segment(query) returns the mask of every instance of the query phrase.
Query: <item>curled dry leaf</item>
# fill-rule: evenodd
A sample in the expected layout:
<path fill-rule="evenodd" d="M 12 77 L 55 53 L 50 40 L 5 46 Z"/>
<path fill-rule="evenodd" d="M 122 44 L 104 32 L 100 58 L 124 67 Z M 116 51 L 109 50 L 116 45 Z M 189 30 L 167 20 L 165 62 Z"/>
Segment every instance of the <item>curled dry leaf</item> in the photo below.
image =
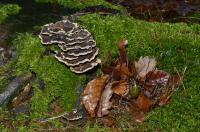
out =
<path fill-rule="evenodd" d="M 82 101 L 87 111 L 90 115 L 91 117 L 95 117 L 95 110 L 99 101 L 101 97 L 102 91 L 107 83 L 109 79 L 109 75 L 104 75 L 104 76 L 97 78 L 94 79 L 88 83 L 83 93 L 83 96 Z"/>
<path fill-rule="evenodd" d="M 129 92 L 129 82 L 126 80 L 119 80 L 121 81 L 117 81 L 117 82 L 113 84 L 112 88 L 113 92 L 114 93 L 122 97 L 125 97 Z"/>
<path fill-rule="evenodd" d="M 98 117 L 103 117 L 105 115 L 109 114 L 109 110 L 112 106 L 112 102 L 110 101 L 113 94 L 113 92 L 111 88 L 112 88 L 112 84 L 114 83 L 110 82 L 105 86 L 105 88 L 101 96 L 101 98 L 99 104 L 99 108 L 97 114 Z"/>
<path fill-rule="evenodd" d="M 173 92 L 174 88 L 175 88 L 180 84 L 181 78 L 178 74 L 171 76 L 168 83 L 167 87 L 167 91 L 164 92 L 166 93 L 163 93 L 159 99 L 159 101 L 158 105 L 161 106 L 162 106 L 168 103 L 170 98 L 171 98 L 171 93 Z"/>
<path fill-rule="evenodd" d="M 120 80 L 127 80 L 129 77 L 130 72 L 129 71 L 128 66 L 127 68 L 126 64 L 118 64 L 118 66 L 117 64 L 115 68 L 113 68 L 112 75 L 113 80 L 119 81 Z"/>
<path fill-rule="evenodd" d="M 161 70 L 153 70 L 155 71 L 150 71 L 146 76 L 146 80 L 150 85 L 154 85 L 165 86 L 167 85 L 170 77 L 169 73 L 166 72 Z"/>
<path fill-rule="evenodd" d="M 117 45 L 119 50 L 119 58 L 121 65 L 123 63 L 127 63 L 128 62 L 128 58 L 127 57 L 125 48 L 128 43 L 128 41 L 127 40 L 123 40 L 123 39 L 119 41 Z"/>
<path fill-rule="evenodd" d="M 163 93 L 163 90 L 167 85 L 169 81 L 170 76 L 169 73 L 168 73 L 164 71 L 158 70 L 153 70 L 155 71 L 150 71 L 146 76 L 144 81 L 142 85 L 142 89 L 144 89 L 144 93 L 147 97 L 152 98 L 158 98 L 158 95 L 159 97 L 162 91 Z"/>
<path fill-rule="evenodd" d="M 148 72 L 155 70 L 156 65 L 156 61 L 155 58 L 150 58 L 147 56 L 143 58 L 143 56 L 142 58 L 141 56 L 138 62 L 135 62 L 135 68 L 137 73 L 137 77 L 140 79 L 144 79 Z"/>
<path fill-rule="evenodd" d="M 122 40 L 118 42 L 119 55 L 118 59 L 109 65 L 107 64 L 103 64 L 102 69 L 104 76 L 95 79 L 88 83 L 83 95 L 83 103 L 86 109 L 92 118 L 96 116 L 101 117 L 109 114 L 113 102 L 112 101 L 118 99 L 114 97 L 122 97 L 134 102 L 134 106 L 131 112 L 133 115 L 136 122 L 144 122 L 144 112 L 148 112 L 153 107 L 156 105 L 161 105 L 159 106 L 165 105 L 170 100 L 171 94 L 174 89 L 181 81 L 181 77 L 177 75 L 172 76 L 168 73 L 164 71 L 156 69 L 156 62 L 155 58 L 151 58 L 147 56 L 145 57 L 141 57 L 138 61 L 134 62 L 129 61 L 126 54 L 125 47 L 127 44 L 127 40 Z M 134 98 L 127 98 L 130 94 Z"/>

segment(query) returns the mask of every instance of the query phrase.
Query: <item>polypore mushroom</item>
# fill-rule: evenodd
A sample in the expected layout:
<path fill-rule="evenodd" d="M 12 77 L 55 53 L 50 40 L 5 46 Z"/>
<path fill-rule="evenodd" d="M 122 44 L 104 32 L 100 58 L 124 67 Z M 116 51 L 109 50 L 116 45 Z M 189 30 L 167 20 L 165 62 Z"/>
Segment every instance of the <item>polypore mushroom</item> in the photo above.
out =
<path fill-rule="evenodd" d="M 64 63 L 65 64 L 70 67 L 71 71 L 72 71 L 76 73 L 83 73 L 89 71 L 100 63 L 100 59 L 97 59 L 97 55 L 99 50 L 96 46 L 96 43 L 92 36 L 90 32 L 85 29 L 84 29 L 77 24 L 78 23 L 73 23 L 68 20 L 61 20 L 63 21 L 59 21 L 54 24 L 52 23 L 44 25 L 39 35 L 39 37 L 41 40 L 42 44 L 47 44 L 45 45 L 52 44 L 56 44 L 60 47 L 61 51 L 55 51 L 55 56 L 59 61 Z"/>

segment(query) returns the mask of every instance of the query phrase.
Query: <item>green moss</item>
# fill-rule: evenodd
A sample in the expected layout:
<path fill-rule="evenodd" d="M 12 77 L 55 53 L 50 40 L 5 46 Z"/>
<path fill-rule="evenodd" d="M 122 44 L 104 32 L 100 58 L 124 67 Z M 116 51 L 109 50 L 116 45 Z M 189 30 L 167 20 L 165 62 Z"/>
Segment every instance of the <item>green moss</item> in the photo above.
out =
<path fill-rule="evenodd" d="M 17 38 L 17 39 L 14 40 L 14 43 L 17 47 L 17 51 L 18 55 L 16 65 L 16 74 L 21 75 L 21 74 L 25 74 L 31 72 L 35 72 L 38 79 L 41 79 L 45 84 L 45 88 L 44 90 L 40 90 L 38 84 L 34 84 L 34 95 L 32 99 L 32 110 L 33 112 L 31 113 L 33 117 L 43 116 L 46 114 L 50 103 L 55 100 L 59 100 L 61 105 L 66 109 L 64 110 L 70 110 L 76 98 L 76 93 L 75 88 L 81 83 L 84 78 L 84 76 L 79 75 L 81 76 L 76 75 L 69 70 L 65 65 L 59 62 L 52 56 L 44 56 L 43 53 L 45 49 L 42 45 L 38 37 L 33 37 L 32 35 L 28 34 L 19 34 Z"/>
<path fill-rule="evenodd" d="M 83 8 L 89 6 L 103 5 L 108 7 L 121 8 L 119 7 L 113 6 L 113 5 L 109 3 L 104 0 L 82 0 L 84 1 L 76 0 L 35 0 L 36 2 L 45 3 L 56 3 L 65 7 L 70 8 Z"/>
<path fill-rule="evenodd" d="M 200 107 L 200 102 L 199 104 L 200 96 L 196 93 L 199 93 L 200 78 L 198 77 L 200 73 L 200 37 L 199 33 L 200 29 L 200 26 L 195 24 L 189 25 L 182 23 L 171 24 L 167 23 L 151 23 L 140 21 L 130 18 L 124 16 L 102 17 L 94 14 L 90 15 L 84 16 L 80 19 L 82 23 L 88 30 L 92 32 L 97 42 L 97 45 L 100 49 L 100 58 L 105 59 L 109 52 L 117 55 L 116 43 L 119 39 L 124 38 L 128 40 L 129 42 L 127 49 L 129 57 L 133 59 L 133 60 L 142 56 L 155 56 L 158 62 L 158 67 L 172 73 L 174 72 L 173 69 L 174 65 L 181 73 L 186 66 L 187 70 L 184 79 L 185 91 L 182 86 L 175 92 L 169 105 L 162 108 L 158 108 L 148 115 L 146 115 L 150 117 L 145 121 L 145 123 L 139 126 L 138 129 L 151 130 L 160 130 L 173 131 L 171 130 L 180 131 L 190 131 L 199 129 L 200 121 L 199 115 Z"/>
<path fill-rule="evenodd" d="M 10 15 L 14 15 L 18 13 L 21 8 L 17 5 L 16 4 L 12 4 L 4 5 L 0 4 L 0 24 Z"/>
<path fill-rule="evenodd" d="M 127 48 L 129 58 L 133 60 L 145 55 L 157 57 L 159 69 L 163 69 L 173 74 L 173 69 L 174 65 L 180 72 L 187 66 L 187 70 L 184 79 L 185 91 L 182 85 L 173 95 L 170 104 L 164 107 L 155 109 L 151 113 L 147 114 L 147 118 L 144 124 L 136 126 L 135 129 L 140 131 L 143 130 L 149 130 L 153 131 L 157 130 L 176 131 L 189 131 L 198 130 L 200 123 L 199 113 L 200 109 L 200 102 L 199 104 L 200 97 L 198 94 L 200 91 L 199 87 L 200 83 L 199 77 L 200 71 L 200 34 L 199 36 L 200 29 L 200 25 L 194 25 L 196 24 L 189 25 L 182 23 L 171 24 L 167 23 L 150 23 L 133 19 L 126 16 L 110 16 L 106 17 L 93 14 L 81 17 L 79 22 L 82 26 L 91 31 L 97 43 L 97 45 L 100 49 L 100 57 L 103 61 L 107 59 L 109 52 L 115 56 L 118 54 L 116 43 L 119 39 L 124 38 L 128 40 L 129 44 Z M 75 89 L 84 79 L 84 75 L 80 76 L 73 74 L 64 64 L 60 63 L 52 56 L 46 56 L 43 54 L 45 50 L 45 46 L 42 46 L 38 37 L 27 33 L 28 34 L 19 34 L 17 38 L 12 43 L 17 46 L 16 71 L 14 72 L 18 75 L 25 74 L 32 72 L 35 72 L 39 80 L 43 80 L 45 84 L 45 90 L 40 90 L 37 83 L 34 84 L 34 95 L 32 99 L 32 104 L 31 118 L 46 117 L 49 105 L 52 101 L 57 100 L 66 110 L 70 109 L 76 97 Z M 96 126 L 92 127 L 86 126 L 85 131 L 96 131 L 100 129 L 105 132 L 106 129 Z M 120 125 L 125 122 L 123 119 Z M 129 130 L 129 128 L 124 128 L 125 130 Z M 30 124 L 33 126 L 36 124 Z"/>

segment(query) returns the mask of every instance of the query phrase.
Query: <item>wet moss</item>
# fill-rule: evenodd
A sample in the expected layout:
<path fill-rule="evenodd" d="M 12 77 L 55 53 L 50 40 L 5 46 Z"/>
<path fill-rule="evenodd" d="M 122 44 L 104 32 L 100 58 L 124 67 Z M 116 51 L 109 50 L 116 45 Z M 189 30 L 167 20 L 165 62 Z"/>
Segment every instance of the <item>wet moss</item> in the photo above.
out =
<path fill-rule="evenodd" d="M 17 56 L 18 56 L 16 60 L 16 74 L 18 75 L 25 74 L 30 72 L 34 72 L 39 80 L 41 80 L 44 82 L 45 86 L 44 90 L 39 89 L 39 84 L 35 84 L 34 87 L 34 96 L 33 96 L 31 105 L 33 118 L 34 117 L 43 116 L 47 114 L 48 108 L 50 103 L 56 100 L 59 100 L 61 105 L 66 109 L 64 110 L 70 110 L 76 98 L 76 90 L 75 92 L 76 87 L 80 85 L 84 79 L 84 75 L 77 75 L 73 73 L 63 64 L 59 62 L 52 56 L 51 55 L 47 56 L 44 55 L 45 47 L 43 47 L 38 37 L 32 36 L 31 34 L 25 33 L 27 34 L 19 34 L 17 38 L 13 41 L 14 43 L 17 47 Z"/>
<path fill-rule="evenodd" d="M 114 7 L 113 5 L 109 3 L 104 0 L 87 0 L 83 1 L 77 0 L 35 0 L 36 2 L 43 3 L 52 3 L 56 4 L 56 3 L 65 7 L 72 8 L 82 8 L 90 6 L 103 5 L 109 7 Z"/>
<path fill-rule="evenodd" d="M 149 130 L 153 131 L 158 130 L 172 131 L 172 127 L 174 131 L 192 131 L 199 127 L 199 104 L 200 96 L 196 93 L 200 92 L 199 86 L 200 58 L 200 34 L 199 36 L 200 26 L 195 24 L 188 25 L 183 23 L 169 24 L 171 23 L 150 23 L 133 19 L 126 16 L 100 16 L 96 14 L 89 15 L 86 15 L 79 18 L 79 23 L 91 32 L 97 42 L 97 45 L 100 49 L 100 57 L 103 61 L 107 59 L 110 52 L 113 56 L 117 56 L 116 42 L 122 38 L 128 39 L 129 43 L 127 50 L 129 58 L 133 60 L 138 58 L 141 56 L 154 56 L 158 61 L 159 69 L 163 69 L 169 72 L 174 73 L 173 69 L 174 65 L 180 72 L 187 66 L 187 69 L 184 80 L 185 90 L 182 85 L 173 95 L 170 104 L 165 107 L 156 109 L 149 113 L 144 124 L 136 126 L 134 129 L 139 131 L 144 130 Z M 41 90 L 39 85 L 36 83 L 33 85 L 34 89 L 34 95 L 32 99 L 31 116 L 27 119 L 32 119 L 40 117 L 45 117 L 48 113 L 49 104 L 53 101 L 57 100 L 66 110 L 70 110 L 76 97 L 76 92 L 75 88 L 82 83 L 85 77 L 84 75 L 77 75 L 71 72 L 64 64 L 60 63 L 51 55 L 44 55 L 45 48 L 41 43 L 38 37 L 28 33 L 23 34 L 18 34 L 13 43 L 17 48 L 17 56 L 15 65 L 16 69 L 15 74 L 17 75 L 26 74 L 31 72 L 35 72 L 38 79 L 44 81 L 45 89 Z M 99 126 L 90 127 L 89 125 L 84 128 L 88 131 L 98 131 Z M 35 126 L 33 125 L 39 126 L 39 124 L 30 124 L 30 130 Z M 129 128 L 122 128 L 125 132 Z M 123 127 L 124 120 L 120 123 Z M 24 128 L 19 126 L 22 130 Z"/>
<path fill-rule="evenodd" d="M 0 24 L 10 15 L 14 15 L 18 13 L 19 12 L 21 8 L 17 5 L 16 4 L 12 4 L 4 5 L 0 4 Z"/>
<path fill-rule="evenodd" d="M 124 16 L 120 16 L 104 17 L 95 14 L 84 16 L 80 19 L 82 25 L 94 34 L 97 45 L 100 49 L 100 57 L 104 59 L 108 58 L 108 53 L 110 52 L 113 54 L 117 55 L 116 43 L 119 39 L 123 38 L 128 40 L 129 42 L 127 49 L 128 55 L 132 60 L 138 59 L 141 56 L 154 56 L 157 60 L 159 69 L 163 69 L 171 73 L 175 73 L 174 68 L 175 66 L 181 74 L 186 66 L 187 70 L 184 77 L 184 87 L 181 85 L 173 95 L 170 104 L 162 108 L 158 108 L 154 110 L 150 113 L 145 116 L 147 116 L 144 124 L 140 125 L 136 125 L 134 128 L 137 132 L 142 130 L 147 131 L 163 130 L 168 131 L 174 130 L 175 131 L 193 131 L 198 129 L 200 123 L 198 111 L 200 110 L 199 103 L 197 103 L 200 98 L 197 93 L 200 92 L 199 86 L 200 78 L 198 77 L 200 73 L 200 37 L 199 33 L 200 29 L 200 26 L 196 24 L 192 24 L 188 25 L 184 23 L 177 23 L 173 24 L 169 23 L 149 23 L 144 21 L 140 21 Z M 119 123 L 124 125 L 124 122 Z M 126 129 L 128 132 L 129 128 Z"/>

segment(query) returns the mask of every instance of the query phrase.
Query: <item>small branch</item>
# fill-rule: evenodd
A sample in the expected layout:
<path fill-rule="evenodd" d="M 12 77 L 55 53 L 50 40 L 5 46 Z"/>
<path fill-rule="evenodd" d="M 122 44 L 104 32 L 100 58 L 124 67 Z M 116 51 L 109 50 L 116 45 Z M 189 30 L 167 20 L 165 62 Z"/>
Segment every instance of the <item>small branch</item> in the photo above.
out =
<path fill-rule="evenodd" d="M 183 81 L 184 76 L 187 69 L 187 67 L 186 65 L 183 71 L 182 76 L 180 75 L 176 67 L 175 66 L 175 71 L 176 71 L 180 79 L 182 86 L 183 84 L 184 91 L 186 89 L 184 84 Z"/>
<path fill-rule="evenodd" d="M 53 120 L 66 116 L 65 119 L 71 121 L 73 121 L 78 120 L 83 118 L 82 113 L 80 116 L 79 114 L 77 110 L 78 109 L 73 109 L 72 112 L 66 112 L 62 114 L 52 117 L 44 119 L 39 119 L 38 121 L 41 123 L 49 122 L 49 121 Z"/>
<path fill-rule="evenodd" d="M 20 77 L 16 77 L 9 83 L 5 89 L 5 91 L 1 93 L 0 94 L 0 108 L 2 104 L 3 105 L 4 102 L 10 98 L 18 91 L 27 83 L 32 79 L 35 77 L 32 75 L 26 75 L 28 76 Z"/>
<path fill-rule="evenodd" d="M 69 112 L 65 112 L 65 113 L 52 117 L 45 119 L 39 119 L 39 122 L 42 123 L 49 122 L 49 121 L 57 119 L 65 116 L 65 115 L 69 115 Z"/>

